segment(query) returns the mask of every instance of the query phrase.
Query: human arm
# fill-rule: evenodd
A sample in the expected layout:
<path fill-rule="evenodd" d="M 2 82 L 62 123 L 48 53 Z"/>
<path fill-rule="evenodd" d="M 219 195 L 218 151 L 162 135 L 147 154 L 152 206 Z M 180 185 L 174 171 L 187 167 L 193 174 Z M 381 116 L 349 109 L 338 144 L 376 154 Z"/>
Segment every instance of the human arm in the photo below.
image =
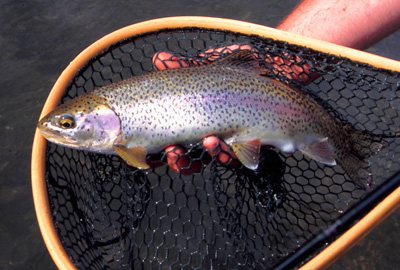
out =
<path fill-rule="evenodd" d="M 400 28 L 400 1 L 396 0 L 369 1 L 355 0 L 351 1 L 339 0 L 334 1 L 304 0 L 279 24 L 278 29 L 287 31 L 326 41 L 333 43 L 358 49 L 364 49 Z M 304 74 L 305 79 L 299 76 L 298 81 L 305 81 L 309 77 L 307 66 L 300 66 L 296 65 L 296 59 L 286 59 L 275 55 L 271 62 L 275 69 L 289 75 Z M 164 68 L 173 68 L 176 59 L 172 59 Z M 215 156 L 220 163 L 225 163 L 226 157 L 221 160 L 219 155 L 215 154 Z M 210 153 L 211 146 L 203 144 L 204 148 Z M 175 164 L 178 169 L 180 163 L 175 160 Z M 222 140 L 219 145 L 227 147 Z M 208 137 L 213 140 L 219 140 L 215 137 Z M 167 53 L 164 57 L 171 57 Z M 211 62 L 213 59 L 206 61 Z"/>
<path fill-rule="evenodd" d="M 303 0 L 277 27 L 278 29 L 329 42 L 357 49 L 365 49 L 380 40 L 394 32 L 400 28 L 400 0 L 354 0 L 350 1 L 346 0 L 320 1 L 322 0 Z"/>

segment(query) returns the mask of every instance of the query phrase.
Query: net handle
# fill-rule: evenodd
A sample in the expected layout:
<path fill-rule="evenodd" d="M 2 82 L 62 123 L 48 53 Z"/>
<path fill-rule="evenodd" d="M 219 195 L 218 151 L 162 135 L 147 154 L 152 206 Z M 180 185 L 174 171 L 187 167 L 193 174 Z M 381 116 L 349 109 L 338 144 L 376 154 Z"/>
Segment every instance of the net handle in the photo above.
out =
<path fill-rule="evenodd" d="M 400 72 L 400 62 L 360 51 L 298 35 L 259 25 L 235 20 L 207 17 L 183 16 L 181 17 L 170 17 L 146 21 L 128 26 L 111 33 L 100 39 L 81 52 L 67 67 L 62 73 L 54 85 L 46 101 L 40 116 L 41 118 L 56 107 L 69 83 L 89 60 L 115 43 L 131 37 L 135 35 L 167 29 L 194 27 L 206 29 L 228 31 L 264 37 L 287 42 L 339 56 L 349 58 L 355 61 L 365 62 L 379 68 Z M 46 141 L 36 129 L 32 149 L 31 171 L 32 177 L 32 190 L 35 209 L 42 236 L 50 254 L 59 269 L 76 269 L 62 245 L 54 226 L 50 209 L 45 178 L 45 167 Z M 367 230 L 375 225 L 375 220 L 362 228 L 357 229 L 361 237 Z M 342 243 L 340 249 L 348 248 L 350 243 L 341 237 L 335 242 Z M 392 208 L 380 209 L 381 216 L 388 216 Z M 331 261 L 326 255 L 319 257 L 322 253 L 312 260 Z"/>
<path fill-rule="evenodd" d="M 293 254 L 287 257 L 276 269 L 290 269 L 297 265 L 303 260 L 315 252 L 316 249 L 322 247 L 332 240 L 332 234 L 342 234 L 338 241 L 332 243 L 328 246 L 317 256 L 308 262 L 300 269 L 305 270 L 322 269 L 330 266 L 348 250 L 355 245 L 400 206 L 400 172 L 398 172 L 386 182 L 371 193 L 360 202 L 349 209 L 329 227 L 321 232 L 301 247 Z M 355 220 L 360 220 L 351 227 L 349 225 L 354 223 Z"/>
<path fill-rule="evenodd" d="M 400 207 L 400 187 L 398 187 L 363 218 L 361 220 L 348 230 L 338 239 L 327 247 L 319 254 L 299 269 L 302 270 L 324 269 L 330 266 L 350 249 L 353 247 L 384 220 L 398 208 Z"/>

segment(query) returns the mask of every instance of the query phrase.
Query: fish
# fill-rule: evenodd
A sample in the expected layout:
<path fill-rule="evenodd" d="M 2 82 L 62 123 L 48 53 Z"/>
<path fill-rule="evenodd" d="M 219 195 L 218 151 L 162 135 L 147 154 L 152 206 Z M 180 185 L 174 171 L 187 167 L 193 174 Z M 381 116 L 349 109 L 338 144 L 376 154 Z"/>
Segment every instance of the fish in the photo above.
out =
<path fill-rule="evenodd" d="M 369 163 L 366 159 L 378 153 L 385 145 L 385 141 L 378 136 L 354 128 L 339 121 L 303 90 L 293 87 L 267 76 L 249 50 L 241 50 L 207 65 L 162 70 L 139 75 L 100 87 L 66 102 L 58 107 L 40 120 L 37 126 L 43 136 L 51 142 L 72 148 L 106 154 L 118 155 L 130 165 L 144 170 L 149 168 L 146 159 L 147 155 L 161 152 L 167 145 L 176 145 L 189 146 L 210 135 L 217 136 L 229 145 L 241 163 L 249 169 L 256 170 L 259 162 L 261 145 L 269 145 L 289 154 L 299 151 L 306 157 L 329 166 L 340 165 L 348 176 L 360 186 L 366 187 L 373 181 Z"/>

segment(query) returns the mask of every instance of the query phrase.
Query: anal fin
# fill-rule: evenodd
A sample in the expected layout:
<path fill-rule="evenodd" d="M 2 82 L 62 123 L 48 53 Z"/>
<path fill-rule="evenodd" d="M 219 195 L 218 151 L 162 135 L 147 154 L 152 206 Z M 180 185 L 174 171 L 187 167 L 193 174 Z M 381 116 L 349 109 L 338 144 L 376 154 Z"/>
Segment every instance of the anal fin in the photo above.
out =
<path fill-rule="evenodd" d="M 328 165 L 334 166 L 336 165 L 334 149 L 329 145 L 328 141 L 328 137 L 321 139 L 309 144 L 302 144 L 299 148 L 300 151 L 305 155 L 313 159 L 318 162 Z"/>
<path fill-rule="evenodd" d="M 258 168 L 259 160 L 260 153 L 261 143 L 260 139 L 255 139 L 255 140 L 239 142 L 234 142 L 230 144 L 230 146 L 234 152 L 241 163 L 246 167 L 250 169 L 255 170 Z"/>
<path fill-rule="evenodd" d="M 113 150 L 125 161 L 130 165 L 139 169 L 147 169 L 151 167 L 146 163 L 146 159 L 147 151 L 144 147 L 138 147 L 128 148 L 122 145 L 113 145 Z"/>

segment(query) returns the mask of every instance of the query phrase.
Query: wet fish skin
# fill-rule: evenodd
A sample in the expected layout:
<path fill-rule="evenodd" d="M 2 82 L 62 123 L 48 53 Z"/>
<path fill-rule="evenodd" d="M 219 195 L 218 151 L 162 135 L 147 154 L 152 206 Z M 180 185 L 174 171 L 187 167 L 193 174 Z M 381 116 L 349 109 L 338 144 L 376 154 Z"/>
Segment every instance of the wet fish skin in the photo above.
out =
<path fill-rule="evenodd" d="M 253 169 L 257 168 L 260 145 L 272 145 L 289 154 L 299 150 L 307 156 L 319 162 L 333 166 L 339 163 L 350 177 L 360 185 L 368 185 L 371 181 L 369 165 L 364 159 L 377 153 L 384 144 L 378 137 L 359 132 L 338 122 L 316 102 L 301 91 L 289 87 L 284 84 L 261 75 L 249 51 L 241 51 L 209 65 L 177 69 L 169 69 L 138 76 L 99 88 L 78 98 L 79 102 L 72 100 L 64 107 L 74 108 L 76 117 L 83 117 L 77 106 L 96 108 L 98 114 L 111 116 L 113 130 L 102 131 L 113 138 L 108 138 L 106 145 L 87 143 L 82 146 L 76 145 L 71 147 L 106 153 L 117 153 L 131 164 L 143 168 L 147 166 L 144 160 L 146 154 L 158 152 L 168 145 L 173 144 L 189 145 L 197 142 L 207 135 L 218 136 L 231 146 L 241 162 L 247 167 Z M 59 108 L 56 112 L 46 118 L 51 119 L 65 112 L 66 108 Z M 43 127 L 50 120 L 41 120 L 38 126 L 41 130 L 51 129 L 50 126 Z M 368 149 L 359 150 L 358 144 L 373 146 Z M 96 114 L 88 110 L 86 114 L 91 115 Z M 97 136 L 94 140 L 101 141 Z"/>
<path fill-rule="evenodd" d="M 205 66 L 196 68 L 175 69 L 148 74 L 100 88 L 92 93 L 108 100 L 108 105 L 120 116 L 123 139 L 127 147 L 144 146 L 148 149 L 149 153 L 160 150 L 165 144 L 173 143 L 188 144 L 209 134 L 217 135 L 229 143 L 259 138 L 264 144 L 273 140 L 301 137 L 312 129 L 316 134 L 327 133 L 326 127 L 319 123 L 310 127 L 308 121 L 318 121 L 327 115 L 321 109 L 298 92 L 276 81 L 263 77 L 257 77 L 250 73 L 238 69 Z M 286 146 L 288 152 L 295 151 L 290 146 Z M 302 106 L 292 106 L 293 102 L 296 102 Z"/>

